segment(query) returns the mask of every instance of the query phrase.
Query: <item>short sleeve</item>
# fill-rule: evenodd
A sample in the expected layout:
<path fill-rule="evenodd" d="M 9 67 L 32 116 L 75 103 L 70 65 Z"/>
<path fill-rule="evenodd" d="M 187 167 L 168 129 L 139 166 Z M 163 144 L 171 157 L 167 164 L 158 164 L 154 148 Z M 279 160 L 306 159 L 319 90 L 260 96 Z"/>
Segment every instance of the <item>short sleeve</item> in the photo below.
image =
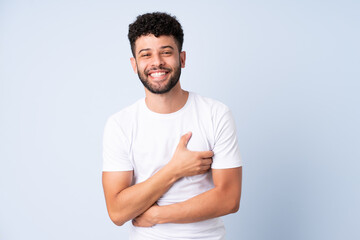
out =
<path fill-rule="evenodd" d="M 117 122 L 111 117 L 110 117 L 107 122 L 105 126 L 103 138 L 103 171 L 129 171 L 134 170 L 130 160 L 129 153 L 130 144 L 126 137 L 124 133 Z"/>
<path fill-rule="evenodd" d="M 229 109 L 225 114 L 224 113 L 216 123 L 215 130 L 215 138 L 213 151 L 214 153 L 212 167 L 214 169 L 220 169 L 233 168 L 242 166 L 242 161 L 238 145 L 236 128 L 234 119 Z"/>

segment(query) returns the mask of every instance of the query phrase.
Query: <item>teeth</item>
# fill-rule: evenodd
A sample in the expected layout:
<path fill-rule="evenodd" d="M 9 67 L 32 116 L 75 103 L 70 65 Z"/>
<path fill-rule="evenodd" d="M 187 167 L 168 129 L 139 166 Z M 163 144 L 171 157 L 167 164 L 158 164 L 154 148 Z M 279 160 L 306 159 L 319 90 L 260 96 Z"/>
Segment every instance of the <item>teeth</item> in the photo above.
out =
<path fill-rule="evenodd" d="M 151 73 L 150 76 L 153 77 L 157 77 L 165 75 L 165 72 L 154 72 L 156 73 Z"/>

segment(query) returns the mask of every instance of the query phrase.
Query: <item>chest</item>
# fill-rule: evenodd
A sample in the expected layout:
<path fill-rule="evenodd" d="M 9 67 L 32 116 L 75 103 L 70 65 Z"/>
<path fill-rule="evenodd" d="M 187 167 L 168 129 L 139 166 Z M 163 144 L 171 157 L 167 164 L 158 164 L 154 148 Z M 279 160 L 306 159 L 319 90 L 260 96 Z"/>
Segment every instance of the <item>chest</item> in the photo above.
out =
<path fill-rule="evenodd" d="M 187 148 L 192 151 L 203 151 L 212 150 L 214 143 L 213 138 L 214 140 L 212 125 L 210 119 L 203 119 L 195 114 L 169 119 L 142 119 L 136 123 L 136 127 L 133 131 L 133 138 L 131 150 L 131 160 L 134 167 L 134 176 L 137 183 L 145 180 L 150 177 L 170 161 L 173 155 L 181 137 L 183 135 L 190 131 L 192 132 L 192 136 L 188 143 Z"/>

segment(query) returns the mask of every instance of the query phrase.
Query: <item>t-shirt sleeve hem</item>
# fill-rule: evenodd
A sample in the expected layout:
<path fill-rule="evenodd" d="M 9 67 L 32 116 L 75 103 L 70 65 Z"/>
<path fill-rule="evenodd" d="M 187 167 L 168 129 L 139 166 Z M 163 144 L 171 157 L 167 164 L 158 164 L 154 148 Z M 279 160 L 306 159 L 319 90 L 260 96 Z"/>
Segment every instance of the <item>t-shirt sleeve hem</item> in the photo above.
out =
<path fill-rule="evenodd" d="M 216 165 L 212 165 L 211 168 L 214 169 L 228 169 L 233 168 L 242 167 L 242 163 L 235 163 L 233 164 L 222 164 L 218 166 Z"/>
<path fill-rule="evenodd" d="M 126 171 L 133 171 L 133 169 L 131 168 L 116 168 L 118 169 L 110 168 L 104 168 L 103 167 L 102 172 L 111 172 Z"/>

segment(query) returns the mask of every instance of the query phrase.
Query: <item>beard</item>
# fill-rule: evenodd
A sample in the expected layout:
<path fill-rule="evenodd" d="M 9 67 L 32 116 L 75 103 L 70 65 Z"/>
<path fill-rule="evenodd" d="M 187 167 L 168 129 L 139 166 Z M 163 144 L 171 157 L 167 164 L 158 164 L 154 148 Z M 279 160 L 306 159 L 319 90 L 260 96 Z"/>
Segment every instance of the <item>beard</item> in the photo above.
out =
<path fill-rule="evenodd" d="M 168 92 L 176 85 L 179 80 L 181 73 L 181 66 L 180 63 L 178 67 L 174 69 L 173 75 L 169 77 L 166 84 L 163 86 L 156 84 L 152 84 L 148 79 L 148 72 L 152 70 L 165 70 L 170 73 L 171 73 L 171 69 L 160 66 L 161 67 L 153 68 L 152 69 L 142 72 L 138 71 L 138 74 L 139 78 L 144 86 L 145 87 L 151 92 L 155 94 L 163 94 Z"/>

